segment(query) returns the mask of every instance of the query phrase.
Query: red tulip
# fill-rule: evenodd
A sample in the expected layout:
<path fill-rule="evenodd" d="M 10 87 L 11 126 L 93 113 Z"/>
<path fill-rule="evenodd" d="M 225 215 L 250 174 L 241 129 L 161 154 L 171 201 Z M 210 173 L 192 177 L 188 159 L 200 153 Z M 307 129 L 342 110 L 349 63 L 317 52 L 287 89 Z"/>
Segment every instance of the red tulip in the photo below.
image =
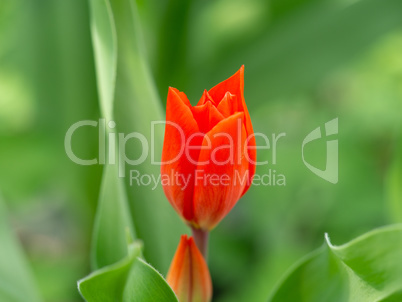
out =
<path fill-rule="evenodd" d="M 234 75 L 204 93 L 196 106 L 191 106 L 186 94 L 170 87 L 167 99 L 165 136 L 162 155 L 161 178 L 164 191 L 170 203 L 186 222 L 194 228 L 210 230 L 216 226 L 226 215 L 250 186 L 255 170 L 256 151 L 254 134 L 250 118 L 243 95 L 244 83 L 244 65 Z"/>
<path fill-rule="evenodd" d="M 212 284 L 210 274 L 206 262 L 198 249 L 192 237 L 188 238 L 184 234 L 181 239 L 170 267 L 166 280 L 176 294 L 180 302 L 207 302 L 211 300 L 212 294 Z"/>

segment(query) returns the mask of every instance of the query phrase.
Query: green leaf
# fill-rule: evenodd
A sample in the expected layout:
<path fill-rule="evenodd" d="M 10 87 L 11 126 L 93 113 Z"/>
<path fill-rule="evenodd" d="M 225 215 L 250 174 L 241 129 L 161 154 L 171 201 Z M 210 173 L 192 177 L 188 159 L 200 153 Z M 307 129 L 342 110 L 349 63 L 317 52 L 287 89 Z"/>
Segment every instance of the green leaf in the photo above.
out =
<path fill-rule="evenodd" d="M 116 73 L 117 51 L 115 27 L 109 1 L 107 0 L 89 0 L 91 9 L 91 33 L 95 59 L 97 75 L 97 83 L 102 114 L 107 120 L 113 120 L 113 105 L 114 89 Z"/>
<path fill-rule="evenodd" d="M 123 180 L 118 177 L 117 169 L 117 165 L 106 165 L 104 171 L 99 200 L 95 221 L 95 224 L 92 241 L 91 257 L 93 269 L 97 269 L 110 264 L 114 263 L 123 258 L 127 255 L 127 236 L 134 238 L 134 228 L 130 217 L 126 194 Z"/>
<path fill-rule="evenodd" d="M 116 262 L 127 255 L 126 240 L 126 236 L 134 237 L 134 229 L 129 212 L 129 208 L 125 189 L 124 180 L 118 177 L 118 168 L 117 164 L 107 164 L 104 169 L 99 201 L 96 214 L 91 253 L 92 268 L 96 269 Z M 107 121 L 114 120 L 113 108 L 116 71 L 117 53 L 116 35 L 111 7 L 108 0 L 90 0 L 91 14 L 91 29 L 97 73 L 97 80 L 100 106 L 102 115 Z M 106 133 L 110 132 L 109 128 L 99 123 L 98 127 L 103 127 Z M 99 145 L 106 142 L 100 139 Z"/>
<path fill-rule="evenodd" d="M 150 262 L 161 271 L 166 271 L 176 248 L 176 242 L 180 235 L 186 232 L 185 227 L 166 199 L 159 184 L 154 188 L 150 186 L 130 185 L 129 170 L 134 170 L 141 174 L 157 178 L 160 173 L 160 166 L 151 163 L 151 147 L 154 152 L 154 160 L 160 161 L 163 138 L 163 126 L 158 126 L 152 134 L 151 125 L 152 121 L 163 121 L 164 117 L 157 92 L 145 57 L 137 11 L 136 2 L 132 0 L 91 0 L 92 22 L 92 32 L 96 57 L 98 78 L 98 85 L 109 85 L 105 92 L 100 86 L 100 96 L 103 100 L 103 107 L 108 108 L 105 117 L 115 118 L 118 130 L 123 137 L 118 136 L 121 143 L 125 135 L 135 132 L 144 137 L 147 145 L 146 147 L 136 139 L 132 138 L 125 144 L 119 144 L 120 163 L 119 168 L 119 176 L 125 176 L 126 188 L 130 203 L 132 218 L 137 236 L 143 240 L 146 246 L 145 255 Z M 124 155 L 133 160 L 141 156 L 143 151 L 148 151 L 146 162 L 133 166 L 125 165 Z M 113 105 L 114 113 L 109 113 L 111 100 L 107 98 L 113 95 Z M 117 65 L 114 70 L 114 61 Z M 104 235 L 99 234 L 99 238 Z"/>
<path fill-rule="evenodd" d="M 129 246 L 128 256 L 116 263 L 105 267 L 95 272 L 77 283 L 80 292 L 86 301 L 91 302 L 115 302 L 136 301 L 147 302 L 160 301 L 162 302 L 177 301 L 177 299 L 169 286 L 160 274 L 156 270 L 139 258 L 141 251 L 141 247 L 139 243 L 134 243 Z"/>
<path fill-rule="evenodd" d="M 279 285 L 274 292 L 269 301 L 329 301 L 339 302 L 346 301 L 362 302 L 373 301 L 400 301 L 402 289 L 402 225 L 398 224 L 374 230 L 359 237 L 346 244 L 339 246 L 333 246 L 326 235 L 326 244 L 308 256 L 295 266 Z"/>
<path fill-rule="evenodd" d="M 36 302 L 41 301 L 41 299 L 22 251 L 9 226 L 6 213 L 6 209 L 0 195 L 0 301 L 15 302 L 26 302 L 29 296 L 29 301 Z"/>

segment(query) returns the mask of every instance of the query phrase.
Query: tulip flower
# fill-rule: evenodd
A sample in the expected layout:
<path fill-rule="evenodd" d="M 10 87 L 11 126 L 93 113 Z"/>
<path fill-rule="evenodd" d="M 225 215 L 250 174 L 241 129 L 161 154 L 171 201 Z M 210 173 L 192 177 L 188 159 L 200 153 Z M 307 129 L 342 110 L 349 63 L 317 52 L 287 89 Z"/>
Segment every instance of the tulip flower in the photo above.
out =
<path fill-rule="evenodd" d="M 166 279 L 178 298 L 179 302 L 207 302 L 211 300 L 212 294 L 212 284 L 210 274 L 206 263 L 201 253 L 198 249 L 192 237 L 188 238 L 184 234 L 181 239 L 172 262 Z"/>
<path fill-rule="evenodd" d="M 166 196 L 173 207 L 186 222 L 195 229 L 208 231 L 214 228 L 228 213 L 249 188 L 255 172 L 256 153 L 254 132 L 244 98 L 244 65 L 234 75 L 204 93 L 196 106 L 192 106 L 185 93 L 181 92 L 174 88 L 169 88 L 166 109 L 166 124 L 161 167 L 162 185 Z"/>

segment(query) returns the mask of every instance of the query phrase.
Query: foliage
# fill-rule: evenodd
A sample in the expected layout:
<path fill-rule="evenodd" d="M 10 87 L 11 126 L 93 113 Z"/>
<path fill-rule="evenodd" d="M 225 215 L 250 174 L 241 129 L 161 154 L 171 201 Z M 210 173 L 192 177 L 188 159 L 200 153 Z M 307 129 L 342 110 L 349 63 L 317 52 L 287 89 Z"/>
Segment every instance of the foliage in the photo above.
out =
<path fill-rule="evenodd" d="M 370 232 L 341 246 L 333 246 L 327 235 L 324 246 L 308 256 L 300 263 L 294 269 L 283 281 L 275 291 L 270 301 L 363 301 L 399 301 L 402 293 L 402 265 L 400 259 L 402 251 L 402 224 L 378 229 Z"/>
<path fill-rule="evenodd" d="M 161 275 L 153 268 L 140 258 L 141 245 L 133 243 L 129 247 L 128 256 L 116 263 L 105 267 L 96 271 L 78 283 L 78 287 L 85 300 L 89 302 L 96 302 L 100 301 L 111 302 L 141 301 L 148 302 L 156 301 L 171 302 L 177 301 L 175 295 Z"/>

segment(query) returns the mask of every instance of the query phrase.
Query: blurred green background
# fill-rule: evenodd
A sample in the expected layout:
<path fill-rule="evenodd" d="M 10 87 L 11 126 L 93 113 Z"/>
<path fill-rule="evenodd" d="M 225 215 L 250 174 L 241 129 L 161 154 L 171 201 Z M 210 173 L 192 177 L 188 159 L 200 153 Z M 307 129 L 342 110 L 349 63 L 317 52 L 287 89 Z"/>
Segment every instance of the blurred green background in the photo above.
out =
<path fill-rule="evenodd" d="M 202 92 L 231 75 L 244 63 L 245 67 L 245 96 L 255 130 L 269 135 L 287 133 L 277 144 L 277 164 L 271 163 L 272 150 L 262 150 L 258 155 L 260 160 L 269 160 L 270 164 L 258 167 L 257 173 L 264 174 L 271 168 L 286 176 L 286 186 L 253 186 L 211 235 L 209 263 L 214 284 L 214 301 L 264 301 L 276 283 L 294 262 L 323 243 L 324 233 L 328 231 L 334 244 L 340 244 L 376 227 L 402 221 L 402 145 L 401 141 L 402 101 L 402 0 L 278 0 L 152 1 L 137 0 L 148 62 L 164 106 L 168 85 L 186 92 L 194 105 Z M 44 301 L 81 301 L 75 282 L 89 273 L 89 247 L 103 166 L 79 166 L 70 161 L 64 151 L 64 136 L 69 126 L 80 120 L 97 120 L 100 116 L 97 92 L 88 3 L 83 0 L 1 0 L 0 5 L 0 194 L 8 209 L 11 226 L 19 238 Z M 339 182 L 334 185 L 319 178 L 304 166 L 301 156 L 301 142 L 309 132 L 335 117 L 339 117 Z M 73 147 L 76 154 L 83 158 L 96 158 L 98 150 L 98 129 L 85 129 L 75 136 Z M 306 160 L 321 169 L 325 168 L 326 140 L 318 140 L 306 147 Z"/>

